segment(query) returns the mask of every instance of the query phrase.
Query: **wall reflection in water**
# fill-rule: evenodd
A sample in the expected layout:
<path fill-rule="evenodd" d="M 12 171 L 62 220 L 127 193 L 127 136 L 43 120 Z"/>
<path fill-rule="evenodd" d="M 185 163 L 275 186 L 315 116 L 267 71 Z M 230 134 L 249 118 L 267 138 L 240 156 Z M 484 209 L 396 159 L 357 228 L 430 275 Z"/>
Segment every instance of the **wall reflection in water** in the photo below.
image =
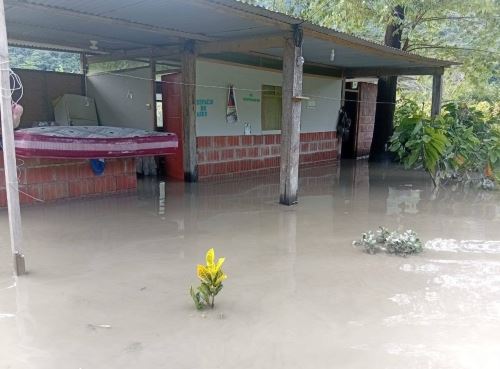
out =
<path fill-rule="evenodd" d="M 299 203 L 313 197 L 326 196 L 333 199 L 333 207 L 340 213 L 348 214 L 363 212 L 383 214 L 389 216 L 412 216 L 424 211 L 446 215 L 466 215 L 476 218 L 500 219 L 499 193 L 470 189 L 443 188 L 436 194 L 427 175 L 419 171 L 407 171 L 396 165 L 390 164 L 371 164 L 364 160 L 343 160 L 337 165 L 321 166 L 301 169 L 299 180 Z M 279 173 L 271 173 L 266 175 L 214 179 L 194 184 L 159 180 L 149 177 L 144 177 L 138 181 L 138 199 L 150 205 L 159 216 L 194 212 L 201 216 L 222 212 L 236 212 L 252 210 L 263 210 L 276 207 L 279 194 Z"/>

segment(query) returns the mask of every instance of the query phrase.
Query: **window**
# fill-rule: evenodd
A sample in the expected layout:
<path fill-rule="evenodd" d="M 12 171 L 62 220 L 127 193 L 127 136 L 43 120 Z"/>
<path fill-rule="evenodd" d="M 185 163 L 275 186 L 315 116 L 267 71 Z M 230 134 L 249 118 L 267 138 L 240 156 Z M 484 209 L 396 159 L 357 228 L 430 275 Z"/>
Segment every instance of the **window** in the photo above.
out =
<path fill-rule="evenodd" d="M 162 86 L 162 82 L 157 80 L 156 82 L 155 80 L 155 92 L 156 114 L 156 127 L 158 130 L 162 130 L 163 126 L 163 97 Z"/>
<path fill-rule="evenodd" d="M 80 74 L 82 73 L 81 67 L 80 54 L 76 53 L 42 50 L 18 47 L 9 47 L 10 65 L 13 68 L 48 71 L 62 72 Z"/>
<path fill-rule="evenodd" d="M 261 111 L 261 123 L 263 131 L 276 130 L 281 130 L 282 110 L 282 88 L 279 86 L 263 85 L 262 88 Z"/>

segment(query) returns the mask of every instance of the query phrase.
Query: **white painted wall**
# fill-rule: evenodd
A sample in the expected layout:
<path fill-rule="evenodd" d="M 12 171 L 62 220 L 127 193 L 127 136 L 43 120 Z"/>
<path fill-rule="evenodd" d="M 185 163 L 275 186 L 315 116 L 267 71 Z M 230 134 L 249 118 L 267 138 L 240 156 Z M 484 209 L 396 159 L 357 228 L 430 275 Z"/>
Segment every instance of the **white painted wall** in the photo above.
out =
<path fill-rule="evenodd" d="M 250 123 L 252 128 L 252 134 L 262 134 L 261 127 L 261 93 L 252 90 L 261 90 L 263 84 L 282 86 L 281 72 L 232 65 L 204 60 L 197 60 L 197 100 L 213 100 L 213 104 L 199 104 L 196 112 L 201 112 L 201 105 L 205 105 L 207 116 L 197 116 L 197 136 L 242 135 L 244 131 L 244 122 Z M 303 82 L 303 95 L 312 97 L 310 101 L 303 102 L 302 111 L 301 132 L 318 132 L 335 130 L 340 103 L 342 80 L 337 78 L 324 77 L 305 75 Z M 227 124 L 225 116 L 226 110 L 227 88 L 231 83 L 236 89 L 236 98 L 239 118 L 239 122 L 235 124 Z M 248 101 L 248 98 L 258 98 L 258 102 Z M 263 133 L 276 133 L 280 131 L 266 131 Z M 319 98 L 315 96 L 321 96 L 327 98 Z"/>
<path fill-rule="evenodd" d="M 87 77 L 87 95 L 95 99 L 100 122 L 101 125 L 106 125 L 133 128 L 140 128 L 150 130 L 154 130 L 154 116 L 155 112 L 152 103 L 154 100 L 152 82 L 134 77 L 151 79 L 151 69 L 148 67 L 130 71 L 113 72 L 121 75 L 98 74 Z"/>
<path fill-rule="evenodd" d="M 280 131 L 261 131 L 261 90 L 263 84 L 281 86 L 282 82 L 281 72 L 239 66 L 205 60 L 197 60 L 197 100 L 201 102 L 213 101 L 213 104 L 199 104 L 196 110 L 206 109 L 206 116 L 197 117 L 197 136 L 243 135 L 245 122 L 251 123 L 252 134 L 275 133 Z M 87 95 L 95 99 L 98 113 L 101 124 L 123 127 L 154 129 L 154 107 L 148 105 L 154 101 L 152 83 L 148 80 L 151 76 L 150 68 L 142 68 L 137 70 L 117 72 L 121 75 L 98 74 L 87 77 Z M 341 97 L 341 79 L 336 78 L 305 75 L 303 83 L 303 95 L 311 97 L 311 100 L 303 102 L 301 125 L 301 132 L 317 132 L 335 130 Z M 228 124 L 225 117 L 226 111 L 227 87 L 231 84 L 235 85 L 239 120 L 237 124 Z M 249 101 L 255 98 L 259 101 Z"/>

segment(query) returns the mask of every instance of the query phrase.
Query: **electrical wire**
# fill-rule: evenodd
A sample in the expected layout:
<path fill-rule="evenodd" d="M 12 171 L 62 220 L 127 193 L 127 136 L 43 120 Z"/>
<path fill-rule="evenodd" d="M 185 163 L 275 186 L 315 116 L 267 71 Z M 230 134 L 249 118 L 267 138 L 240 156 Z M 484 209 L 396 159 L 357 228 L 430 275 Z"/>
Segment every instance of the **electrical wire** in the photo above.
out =
<path fill-rule="evenodd" d="M 212 85 L 193 83 L 187 83 L 171 81 L 160 81 L 150 78 L 130 75 L 121 73 L 103 71 L 95 74 L 93 76 L 104 75 L 102 74 L 108 75 L 140 80 L 158 83 L 185 86 L 194 86 L 200 88 L 210 88 L 227 90 L 229 86 Z M 329 96 L 305 94 L 308 97 L 331 101 L 350 102 L 354 102 L 372 104 L 382 104 L 397 105 L 397 102 L 369 101 L 365 100 L 340 98 Z M 233 90 L 237 91 L 263 93 L 264 92 L 274 92 L 274 90 L 236 87 L 233 84 Z M 443 103 L 447 102 L 462 103 L 467 103 L 473 100 L 462 100 L 451 99 L 447 100 L 443 100 Z"/>
<path fill-rule="evenodd" d="M 17 105 L 22 98 L 24 93 L 23 85 L 20 78 L 18 74 L 14 72 L 11 68 L 2 68 L 0 67 L 0 71 L 9 72 L 10 87 L 7 89 L 0 86 L 0 97 L 4 97 L 3 93 L 6 92 L 12 100 L 13 105 Z M 0 66 L 4 64 L 8 64 L 8 61 L 0 62 Z M 17 93 L 18 96 L 14 98 L 14 96 Z"/>
<path fill-rule="evenodd" d="M 171 81 L 158 81 L 154 79 L 145 77 L 134 76 L 126 74 L 121 73 L 109 72 L 99 72 L 94 75 L 108 75 L 128 78 L 158 83 L 167 84 L 179 85 L 184 86 L 194 86 L 200 88 L 208 88 L 228 90 L 228 86 L 211 85 L 192 83 L 187 83 Z M 372 101 L 365 101 L 354 99 L 345 99 L 328 96 L 314 95 L 308 95 L 308 97 L 312 97 L 318 99 L 322 99 L 332 101 L 356 102 L 365 103 L 375 103 Z M 266 92 L 273 92 L 273 90 L 259 89 L 249 88 L 233 87 L 234 91 L 253 92 L 259 93 Z M 396 105 L 396 103 L 390 102 L 376 102 L 376 104 L 385 104 Z"/>
<path fill-rule="evenodd" d="M 8 91 L 7 95 L 11 98 L 13 106 L 18 105 L 24 94 L 24 90 L 23 85 L 21 79 L 18 74 L 14 72 L 11 68 L 0 68 L 0 71 L 9 72 L 10 89 L 0 88 L 0 96 L 3 97 L 3 92 Z M 21 181 L 22 170 L 24 166 L 24 159 L 17 159 L 16 161 L 17 183 L 13 182 L 8 182 L 10 188 L 36 201 L 41 202 L 46 202 L 18 188 Z M 7 61 L 2 61 L 0 65 L 9 63 Z M 6 187 L 2 187 L 1 189 L 6 189 Z M 19 95 L 14 98 L 15 94 Z"/>

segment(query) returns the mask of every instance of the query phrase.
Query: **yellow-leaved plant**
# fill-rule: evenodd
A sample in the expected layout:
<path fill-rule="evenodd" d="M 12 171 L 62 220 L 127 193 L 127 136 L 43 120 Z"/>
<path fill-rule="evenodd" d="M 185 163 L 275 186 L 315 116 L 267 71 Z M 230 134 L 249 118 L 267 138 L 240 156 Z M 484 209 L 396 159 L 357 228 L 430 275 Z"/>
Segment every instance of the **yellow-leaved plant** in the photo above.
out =
<path fill-rule="evenodd" d="M 222 282 L 227 278 L 227 275 L 223 272 L 221 267 L 225 260 L 225 258 L 219 258 L 215 263 L 215 252 L 213 247 L 206 252 L 206 265 L 197 265 L 197 275 L 201 282 L 201 285 L 195 290 L 192 286 L 190 289 L 190 293 L 197 309 L 202 309 L 209 306 L 209 307 L 214 308 L 214 301 L 215 297 L 221 290 L 223 286 Z"/>

